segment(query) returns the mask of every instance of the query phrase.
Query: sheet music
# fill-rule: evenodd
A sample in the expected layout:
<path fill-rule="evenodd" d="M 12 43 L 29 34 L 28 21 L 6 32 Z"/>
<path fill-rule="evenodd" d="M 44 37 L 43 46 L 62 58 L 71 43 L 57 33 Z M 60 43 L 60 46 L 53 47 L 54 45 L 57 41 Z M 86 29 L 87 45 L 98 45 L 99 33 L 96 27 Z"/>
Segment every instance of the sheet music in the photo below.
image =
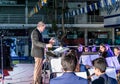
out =
<path fill-rule="evenodd" d="M 94 66 L 92 65 L 92 61 L 96 59 L 97 58 L 99 58 L 99 55 L 97 54 L 89 54 L 91 55 L 87 54 L 89 55 L 85 54 L 87 55 L 84 54 L 80 56 L 82 57 L 79 58 L 79 60 L 80 65 L 82 63 L 84 65 Z"/>
<path fill-rule="evenodd" d="M 60 51 L 58 52 L 62 53 L 70 49 L 66 47 L 62 47 L 64 48 Z"/>
<path fill-rule="evenodd" d="M 60 47 L 56 48 L 53 52 L 58 52 L 63 49 L 61 45 Z"/>
<path fill-rule="evenodd" d="M 91 62 L 92 61 L 96 59 L 99 58 L 99 55 L 97 54 L 95 55 L 90 55 Z"/>
<path fill-rule="evenodd" d="M 111 57 L 107 57 L 109 58 L 106 58 L 106 61 L 108 65 L 108 67 L 114 67 L 114 65 Z"/>
<path fill-rule="evenodd" d="M 76 75 L 83 78 L 87 79 L 87 75 L 86 72 L 75 72 Z"/>
<path fill-rule="evenodd" d="M 116 69 L 116 70 L 120 70 L 120 65 L 116 56 L 112 57 L 113 62 Z"/>
<path fill-rule="evenodd" d="M 113 78 L 116 79 L 116 72 L 115 68 L 107 67 L 106 72 L 106 73 L 108 76 Z"/>
<path fill-rule="evenodd" d="M 92 66 L 92 61 L 91 63 L 90 56 L 88 55 L 83 55 L 81 56 L 82 62 L 82 64 Z"/>
<path fill-rule="evenodd" d="M 109 67 L 115 67 L 116 70 L 120 70 L 120 65 L 116 56 L 112 56 L 114 57 L 110 57 L 106 58 L 107 63 Z"/>
<path fill-rule="evenodd" d="M 51 68 L 52 72 L 62 72 L 62 71 L 61 58 L 53 58 L 55 59 L 51 59 Z"/>
<path fill-rule="evenodd" d="M 69 50 L 69 48 L 60 46 L 60 47 L 55 49 L 53 52 L 56 53 L 63 53 L 68 50 Z"/>

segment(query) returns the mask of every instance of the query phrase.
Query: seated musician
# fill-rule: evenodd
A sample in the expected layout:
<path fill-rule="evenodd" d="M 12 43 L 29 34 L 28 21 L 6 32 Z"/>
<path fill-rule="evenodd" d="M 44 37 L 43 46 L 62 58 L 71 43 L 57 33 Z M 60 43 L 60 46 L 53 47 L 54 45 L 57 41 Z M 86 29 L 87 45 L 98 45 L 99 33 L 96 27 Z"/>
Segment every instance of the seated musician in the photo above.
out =
<path fill-rule="evenodd" d="M 54 78 L 50 80 L 50 84 L 88 84 L 88 80 L 77 76 L 74 72 L 76 68 L 77 64 L 77 60 L 76 56 L 72 53 L 70 53 L 64 56 L 62 56 L 61 60 L 61 64 L 63 68 L 64 72 L 62 76 Z"/>
<path fill-rule="evenodd" d="M 120 63 L 120 48 L 118 47 L 114 47 L 114 54 L 117 58 L 119 63 Z M 120 83 L 120 70 L 115 71 L 117 72 L 117 79 Z"/>
<path fill-rule="evenodd" d="M 99 76 L 99 78 L 94 80 L 92 83 L 93 84 L 118 84 L 116 79 L 114 79 L 110 77 L 107 77 L 109 76 L 105 74 L 105 73 L 107 66 L 106 60 L 103 58 L 98 58 L 93 61 L 94 71 L 95 75 Z"/>
<path fill-rule="evenodd" d="M 100 56 L 105 57 L 103 58 L 110 57 L 114 56 L 114 55 L 109 45 L 107 44 L 100 44 L 100 46 L 99 50 Z"/>
<path fill-rule="evenodd" d="M 108 57 L 108 56 L 107 52 L 106 47 L 104 44 L 100 44 L 99 51 L 100 56 L 104 57 L 104 58 Z"/>
<path fill-rule="evenodd" d="M 114 47 L 114 55 L 118 57 L 117 58 L 120 64 L 120 48 L 118 47 Z"/>
<path fill-rule="evenodd" d="M 83 51 L 84 52 L 91 52 L 89 47 L 88 46 L 84 46 Z"/>
<path fill-rule="evenodd" d="M 88 77 L 89 75 L 88 69 L 92 67 L 88 65 L 83 65 L 80 61 L 80 71 L 82 72 L 86 72 L 87 74 Z M 88 47 L 90 46 L 84 46 L 83 49 L 83 53 L 91 52 L 90 48 Z"/>

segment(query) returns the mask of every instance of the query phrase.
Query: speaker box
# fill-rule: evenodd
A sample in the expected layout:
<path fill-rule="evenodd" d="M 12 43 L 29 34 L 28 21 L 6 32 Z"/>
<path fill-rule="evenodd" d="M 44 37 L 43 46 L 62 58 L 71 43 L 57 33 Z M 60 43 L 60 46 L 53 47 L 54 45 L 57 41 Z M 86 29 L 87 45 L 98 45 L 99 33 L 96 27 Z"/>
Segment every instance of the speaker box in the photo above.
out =
<path fill-rule="evenodd" d="M 10 46 L 3 45 L 2 48 L 2 54 L 1 52 L 1 45 L 0 48 L 0 70 L 1 68 L 1 63 L 2 65 L 1 60 L 2 62 L 1 57 L 3 54 L 3 68 L 6 69 L 11 69 L 11 63 L 10 50 Z"/>

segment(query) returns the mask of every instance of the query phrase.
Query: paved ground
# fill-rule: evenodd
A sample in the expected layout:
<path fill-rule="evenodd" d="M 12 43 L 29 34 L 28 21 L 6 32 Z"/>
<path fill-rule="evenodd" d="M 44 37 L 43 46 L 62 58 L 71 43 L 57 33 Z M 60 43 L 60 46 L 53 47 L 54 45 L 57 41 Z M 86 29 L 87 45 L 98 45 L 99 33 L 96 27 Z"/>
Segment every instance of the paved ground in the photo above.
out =
<path fill-rule="evenodd" d="M 16 64 L 13 69 L 13 71 L 9 71 L 9 76 L 7 76 L 4 78 L 4 84 L 27 84 L 31 84 L 32 82 L 33 76 L 34 64 Z M 1 84 L 3 84 L 3 83 L 0 83 Z"/>

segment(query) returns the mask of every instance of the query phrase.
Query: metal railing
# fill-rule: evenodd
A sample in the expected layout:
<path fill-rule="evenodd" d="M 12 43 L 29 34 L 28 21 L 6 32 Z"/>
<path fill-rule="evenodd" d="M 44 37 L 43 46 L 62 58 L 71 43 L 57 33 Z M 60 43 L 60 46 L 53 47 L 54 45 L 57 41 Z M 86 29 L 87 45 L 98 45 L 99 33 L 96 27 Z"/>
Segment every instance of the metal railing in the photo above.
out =
<path fill-rule="evenodd" d="M 15 23 L 20 24 L 25 23 L 25 15 L 23 14 L 0 14 L 0 23 L 3 24 L 15 24 L 13 23 L 17 24 Z"/>
<path fill-rule="evenodd" d="M 0 24 L 25 24 L 26 22 L 25 23 L 26 18 L 28 19 L 28 24 L 35 24 L 39 21 L 44 19 L 42 18 L 45 16 L 35 15 L 33 17 L 29 17 L 25 17 L 25 14 L 0 14 Z"/>
<path fill-rule="evenodd" d="M 99 16 L 99 15 L 88 15 L 88 16 L 84 16 L 82 17 L 81 15 L 80 16 L 77 16 L 78 19 L 77 19 L 77 21 L 76 21 L 76 17 L 71 16 L 71 17 L 67 17 L 67 18 L 65 17 L 64 22 L 65 24 L 100 24 L 104 22 L 104 17 L 103 16 Z M 59 17 L 57 23 L 59 23 L 59 24 L 62 23 L 62 18 L 61 17 Z M 88 19 L 84 22 L 84 21 L 82 21 L 82 18 Z M 87 18 L 86 18 L 87 17 Z M 81 18 L 81 19 L 80 18 Z"/>
<path fill-rule="evenodd" d="M 86 16 L 88 17 L 87 21 L 88 19 L 88 23 L 99 23 L 104 22 L 104 17 L 103 16 L 95 15 L 90 15 Z"/>
<path fill-rule="evenodd" d="M 39 21 L 41 21 L 41 20 L 48 24 L 52 24 L 51 23 L 49 23 L 53 21 L 47 17 L 49 16 L 45 15 L 42 15 L 36 14 L 31 17 L 25 17 L 25 14 L 0 14 L 0 24 L 35 24 Z M 98 23 L 103 23 L 104 18 L 102 16 L 94 15 L 90 15 L 92 16 L 87 16 L 87 22 L 84 23 L 89 23 L 93 24 Z M 66 24 L 84 24 L 82 23 L 76 23 L 78 22 L 75 23 L 75 17 L 67 17 L 69 18 L 64 18 L 64 23 Z M 61 24 L 62 23 L 62 19 L 59 15 L 57 19 L 57 24 Z M 26 18 L 28 20 L 27 23 L 26 22 Z"/>

